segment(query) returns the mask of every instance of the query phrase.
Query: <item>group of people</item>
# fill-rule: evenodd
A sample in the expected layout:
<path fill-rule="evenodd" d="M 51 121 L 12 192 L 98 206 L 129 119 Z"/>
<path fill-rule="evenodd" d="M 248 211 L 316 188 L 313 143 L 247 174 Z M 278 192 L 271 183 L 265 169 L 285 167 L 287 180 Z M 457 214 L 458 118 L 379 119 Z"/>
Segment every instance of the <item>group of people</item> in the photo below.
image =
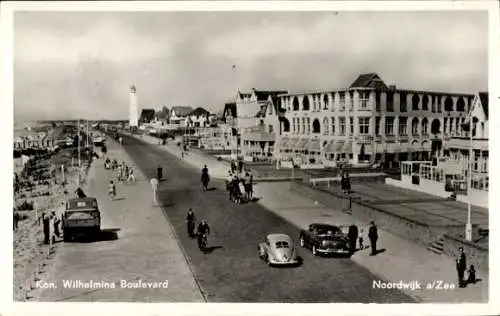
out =
<path fill-rule="evenodd" d="M 456 266 L 458 277 L 458 281 L 459 287 L 464 288 L 469 284 L 471 283 L 475 283 L 477 282 L 476 275 L 476 271 L 474 265 L 470 265 L 469 269 L 467 269 L 466 257 L 464 251 L 463 247 L 459 247 L 459 251 L 458 255 L 456 259 Z M 465 277 L 465 272 L 467 271 L 468 272 L 468 276 L 467 280 L 463 277 Z"/>
<path fill-rule="evenodd" d="M 192 208 L 190 208 L 186 218 L 188 234 L 191 239 L 197 237 L 198 241 L 198 246 L 202 251 L 206 247 L 207 237 L 210 233 L 210 228 L 206 220 L 202 220 L 199 224 L 195 232 L 196 220 L 196 216 Z"/>
<path fill-rule="evenodd" d="M 356 250 L 356 246 L 359 241 L 359 249 L 364 249 L 364 238 L 363 236 L 364 232 L 363 228 L 359 229 L 354 223 L 349 226 L 347 235 L 349 242 L 349 248 L 352 255 Z M 372 220 L 368 233 L 368 237 L 370 241 L 371 251 L 371 255 L 377 255 L 378 228 Z"/>
<path fill-rule="evenodd" d="M 105 168 L 107 169 L 111 169 L 114 173 L 115 178 L 117 182 L 129 182 L 127 183 L 135 182 L 135 177 L 133 168 L 129 166 L 124 162 L 119 162 L 115 159 L 114 158 L 112 162 L 109 158 L 105 158 Z"/>
<path fill-rule="evenodd" d="M 242 168 L 238 170 L 230 170 L 227 177 L 226 182 L 226 190 L 228 194 L 228 198 L 232 201 L 236 203 L 240 204 L 244 201 L 249 201 L 253 199 L 253 176 L 249 169 L 245 170 Z"/>

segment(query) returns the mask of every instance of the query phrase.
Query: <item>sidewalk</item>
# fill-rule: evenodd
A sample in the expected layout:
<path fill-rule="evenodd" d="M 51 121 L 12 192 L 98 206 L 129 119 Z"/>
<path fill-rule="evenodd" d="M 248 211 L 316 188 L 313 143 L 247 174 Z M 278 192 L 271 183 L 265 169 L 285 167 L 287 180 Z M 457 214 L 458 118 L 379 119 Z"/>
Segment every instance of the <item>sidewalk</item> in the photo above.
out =
<path fill-rule="evenodd" d="M 173 229 L 160 208 L 153 206 L 151 187 L 148 180 L 138 168 L 133 168 L 138 182 L 129 185 L 117 184 L 117 198 L 112 202 L 108 196 L 108 184 L 112 177 L 112 172 L 104 169 L 104 159 L 98 159 L 93 163 L 89 171 L 90 179 L 86 191 L 87 195 L 97 198 L 101 212 L 101 225 L 102 237 L 96 242 L 84 243 L 80 242 L 64 243 L 57 254 L 56 261 L 49 280 L 58 284 L 57 289 L 45 289 L 42 294 L 41 301 L 84 301 L 145 302 L 200 302 L 204 301 Z M 92 291 L 80 288 L 68 288 L 63 286 L 62 280 L 99 281 L 112 282 L 117 286 L 113 289 L 106 288 Z M 113 141 L 109 141 L 107 157 L 125 162 L 129 165 L 135 165 L 121 147 Z M 121 282 L 163 282 L 168 280 L 168 288 L 145 288 L 121 287 Z"/>
<path fill-rule="evenodd" d="M 417 281 L 421 282 L 424 288 L 429 283 L 434 283 L 436 289 L 406 290 L 405 292 L 427 303 L 451 302 L 487 302 L 489 288 L 488 271 L 477 271 L 477 277 L 482 280 L 476 284 L 472 284 L 464 289 L 456 287 L 457 281 L 457 275 L 454 259 L 444 255 L 433 254 L 422 247 L 380 229 L 379 236 L 378 248 L 386 250 L 376 256 L 369 256 L 369 249 L 358 252 L 352 257 L 353 261 L 369 270 L 376 275 L 391 282 L 404 282 Z M 364 228 L 365 244 L 370 245 L 367 236 L 368 224 L 338 210 L 328 208 L 290 191 L 287 183 L 257 183 L 255 190 L 255 196 L 260 197 L 259 203 L 275 213 L 301 228 L 306 228 L 311 222 L 321 222 L 339 225 L 349 225 L 353 223 Z M 228 170 L 222 163 L 203 157 L 196 153 L 191 152 L 184 160 L 196 167 L 201 165 L 206 160 L 210 170 Z M 175 151 L 176 146 L 169 145 L 161 147 L 172 153 L 180 155 L 180 148 Z M 143 136 L 143 140 L 155 144 L 159 144 L 153 137 Z M 455 289 L 437 289 L 439 282 L 443 287 L 451 285 L 455 286 Z"/>

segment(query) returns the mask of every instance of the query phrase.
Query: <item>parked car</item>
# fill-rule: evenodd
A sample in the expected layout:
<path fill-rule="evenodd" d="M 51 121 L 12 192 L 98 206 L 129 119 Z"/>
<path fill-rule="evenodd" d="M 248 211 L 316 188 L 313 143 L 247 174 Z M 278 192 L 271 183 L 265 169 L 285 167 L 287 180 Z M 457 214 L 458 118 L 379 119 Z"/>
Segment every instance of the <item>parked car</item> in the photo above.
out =
<path fill-rule="evenodd" d="M 266 236 L 265 241 L 258 245 L 258 253 L 260 258 L 266 262 L 269 266 L 276 265 L 299 265 L 301 261 L 300 257 L 297 256 L 297 252 L 292 239 L 288 235 L 284 234 L 270 234 Z"/>
<path fill-rule="evenodd" d="M 96 199 L 91 197 L 86 197 L 84 198 L 77 198 L 69 199 L 67 203 L 63 218 L 63 229 L 64 241 L 70 241 L 75 237 L 79 235 L 90 235 L 93 237 L 97 237 L 100 233 L 101 214 Z"/>
<path fill-rule="evenodd" d="M 348 238 L 346 234 L 337 226 L 326 224 L 314 223 L 309 225 L 307 230 L 303 229 L 301 230 L 299 238 L 300 246 L 302 247 L 311 249 L 313 255 L 325 254 L 341 254 L 348 255 L 350 254 Z"/>

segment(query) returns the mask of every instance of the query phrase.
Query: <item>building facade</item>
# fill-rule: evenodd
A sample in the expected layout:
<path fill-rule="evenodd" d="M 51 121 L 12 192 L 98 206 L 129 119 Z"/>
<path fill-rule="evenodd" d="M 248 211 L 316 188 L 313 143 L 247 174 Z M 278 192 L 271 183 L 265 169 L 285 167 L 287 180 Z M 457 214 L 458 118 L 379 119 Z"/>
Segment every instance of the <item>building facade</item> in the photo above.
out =
<path fill-rule="evenodd" d="M 400 161 L 411 160 L 425 160 L 435 156 L 443 155 L 446 142 L 450 141 L 452 137 L 461 135 L 460 125 L 464 122 L 473 100 L 473 94 L 459 94 L 425 91 L 398 89 L 394 86 L 387 86 L 376 73 L 361 74 L 348 88 L 327 91 L 283 94 L 278 97 L 285 110 L 280 121 L 278 148 L 280 159 L 284 161 L 294 159 L 294 163 L 300 165 L 314 165 L 335 166 L 340 164 L 365 165 L 377 163 L 396 164 Z"/>
<path fill-rule="evenodd" d="M 243 94 L 239 92 L 237 97 L 236 106 L 237 117 L 236 118 L 236 127 L 241 145 L 241 154 L 245 160 L 254 161 L 270 161 L 275 159 L 276 155 L 275 146 L 279 131 L 279 114 L 281 110 L 279 99 L 279 94 L 286 94 L 288 91 L 267 91 L 252 89 L 251 94 Z"/>

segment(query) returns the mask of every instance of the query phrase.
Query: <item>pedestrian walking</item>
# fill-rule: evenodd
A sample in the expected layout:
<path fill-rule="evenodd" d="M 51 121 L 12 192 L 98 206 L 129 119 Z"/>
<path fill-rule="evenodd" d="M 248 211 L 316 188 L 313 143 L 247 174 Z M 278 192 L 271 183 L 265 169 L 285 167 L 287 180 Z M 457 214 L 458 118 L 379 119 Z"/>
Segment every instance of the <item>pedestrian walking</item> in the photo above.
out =
<path fill-rule="evenodd" d="M 377 254 L 377 248 L 378 234 L 378 230 L 374 222 L 372 221 L 369 229 L 368 236 L 370 240 L 371 248 L 371 255 L 373 256 Z"/>
<path fill-rule="evenodd" d="M 468 284 L 471 283 L 475 284 L 477 282 L 476 275 L 476 271 L 474 265 L 470 265 L 470 267 L 467 272 L 468 272 L 468 277 L 467 282 Z"/>
<path fill-rule="evenodd" d="M 20 221 L 20 215 L 18 211 L 15 211 L 13 215 L 13 226 L 14 230 L 17 230 L 19 221 Z"/>
<path fill-rule="evenodd" d="M 60 236 L 60 232 L 59 227 L 60 221 L 55 211 L 52 212 L 53 224 L 53 230 L 56 237 L 59 238 Z"/>
<path fill-rule="evenodd" d="M 365 229 L 361 228 L 359 234 L 359 249 L 362 250 L 364 249 L 364 243 L 363 245 L 364 240 L 363 233 L 364 235 L 364 230 Z"/>
<path fill-rule="evenodd" d="M 195 236 L 195 226 L 196 216 L 192 208 L 190 208 L 186 217 L 188 234 L 191 237 L 189 238 L 194 238 Z"/>
<path fill-rule="evenodd" d="M 458 275 L 458 279 L 459 287 L 463 288 L 467 286 L 466 285 L 464 281 L 464 274 L 467 266 L 466 261 L 466 257 L 463 250 L 463 247 L 459 247 L 459 252 L 456 259 L 456 267 Z"/>
<path fill-rule="evenodd" d="M 161 181 L 161 180 L 163 176 L 163 170 L 161 166 L 158 166 L 157 169 L 157 175 L 156 179 L 159 181 Z"/>
<path fill-rule="evenodd" d="M 153 177 L 150 181 L 152 187 L 153 201 L 154 205 L 157 205 L 157 199 L 156 197 L 158 189 L 158 183 L 159 183 L 158 179 L 154 178 Z"/>
<path fill-rule="evenodd" d="M 116 186 L 113 181 L 110 181 L 108 190 L 111 201 L 112 199 L 113 201 L 116 196 Z"/>
<path fill-rule="evenodd" d="M 134 174 L 134 173 L 132 166 L 129 170 L 129 174 L 127 180 L 128 183 L 135 182 L 136 180 Z"/>
<path fill-rule="evenodd" d="M 350 225 L 348 231 L 348 236 L 350 247 L 349 246 L 350 252 L 352 255 L 356 250 L 356 245 L 358 238 L 358 233 L 359 235 L 358 228 L 354 223 Z"/>
<path fill-rule="evenodd" d="M 50 219 L 49 215 L 44 212 L 42 216 L 43 229 L 44 235 L 44 244 L 49 244 L 50 242 Z"/>

